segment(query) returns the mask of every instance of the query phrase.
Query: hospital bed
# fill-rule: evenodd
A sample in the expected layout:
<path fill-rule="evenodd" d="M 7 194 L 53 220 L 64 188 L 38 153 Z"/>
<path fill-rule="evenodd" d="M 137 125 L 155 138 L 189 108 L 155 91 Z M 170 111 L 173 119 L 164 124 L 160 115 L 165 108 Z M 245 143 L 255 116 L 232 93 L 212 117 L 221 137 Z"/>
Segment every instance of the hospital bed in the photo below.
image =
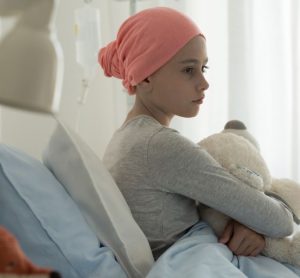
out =
<path fill-rule="evenodd" d="M 0 144 L 0 225 L 6 228 L 15 235 L 25 253 L 35 264 L 55 269 L 65 278 L 116 278 L 131 277 L 136 278 L 173 277 L 203 277 L 207 278 L 218 277 L 298 277 L 290 266 L 285 266 L 265 257 L 249 258 L 234 256 L 225 245 L 217 243 L 217 239 L 211 230 L 205 223 L 199 222 L 181 239 L 171 247 L 155 262 L 147 239 L 133 218 L 129 208 L 119 189 L 99 158 L 77 134 L 57 119 L 57 126 L 44 152 L 42 162 L 11 146 Z M 51 113 L 57 110 L 61 88 L 62 70 L 58 45 L 43 37 L 43 49 L 46 60 L 38 66 L 44 69 L 40 71 L 41 77 L 32 79 L 18 69 L 22 63 L 33 63 L 22 54 L 11 65 L 9 74 L 0 64 L 0 77 L 8 76 L 0 82 L 0 102 L 17 107 Z M 41 9 L 51 18 L 49 11 L 53 9 L 54 0 L 26 0 L 36 5 L 41 4 Z M 16 2 L 24 5 L 24 1 L 0 1 L 0 11 L 14 12 Z M 7 40 L 0 48 L 0 62 L 8 58 L 11 51 Z M 20 28 L 7 39 L 14 39 L 14 47 L 22 33 Z M 28 37 L 28 46 L 31 50 L 30 42 L 38 45 L 40 37 Z M 19 94 L 26 84 L 29 95 Z M 52 77 L 45 80 L 49 86 L 43 86 L 42 80 L 46 76 Z M 245 274 L 240 273 L 241 268 Z"/>
<path fill-rule="evenodd" d="M 14 148 L 0 144 L 0 225 L 4 226 L 17 237 L 26 255 L 37 265 L 50 267 L 58 271 L 66 278 L 99 278 L 145 277 L 149 278 L 160 277 L 231 277 L 299 277 L 293 272 L 298 270 L 290 266 L 280 264 L 269 258 L 261 256 L 251 258 L 234 256 L 225 245 L 217 243 L 217 239 L 213 232 L 205 223 L 199 222 L 191 230 L 172 246 L 155 263 L 147 239 L 135 221 L 125 200 L 111 176 L 97 156 L 79 136 L 64 124 L 58 121 L 56 129 L 45 151 L 41 162 Z M 241 274 L 240 269 L 246 274 Z"/>

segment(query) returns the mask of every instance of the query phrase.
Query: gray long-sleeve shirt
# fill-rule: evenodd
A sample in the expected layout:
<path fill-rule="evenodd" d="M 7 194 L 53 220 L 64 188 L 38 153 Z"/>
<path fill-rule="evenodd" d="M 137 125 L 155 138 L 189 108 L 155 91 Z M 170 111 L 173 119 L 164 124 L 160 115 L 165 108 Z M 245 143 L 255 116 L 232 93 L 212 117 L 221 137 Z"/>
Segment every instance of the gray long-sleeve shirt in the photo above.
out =
<path fill-rule="evenodd" d="M 293 228 L 292 215 L 281 202 L 267 196 L 263 193 L 253 189 L 235 178 L 224 169 L 202 148 L 180 135 L 176 130 L 165 127 L 151 117 L 144 115 L 140 115 L 130 120 L 122 127 L 116 131 L 107 148 L 104 157 L 104 163 L 112 175 L 125 198 L 132 212 L 133 216 L 149 240 L 155 259 L 167 248 L 171 245 L 189 228 L 199 220 L 195 199 L 203 204 L 220 211 L 241 223 L 262 234 L 272 237 L 281 237 L 289 235 Z"/>

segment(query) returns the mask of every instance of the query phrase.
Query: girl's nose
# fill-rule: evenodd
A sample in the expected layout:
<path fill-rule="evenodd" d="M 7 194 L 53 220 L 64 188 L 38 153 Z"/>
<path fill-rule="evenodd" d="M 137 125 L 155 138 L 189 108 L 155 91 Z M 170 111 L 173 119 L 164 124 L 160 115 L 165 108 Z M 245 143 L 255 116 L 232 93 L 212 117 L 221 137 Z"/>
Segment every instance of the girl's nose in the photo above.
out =
<path fill-rule="evenodd" d="M 204 91 L 208 89 L 209 88 L 209 84 L 206 79 L 202 74 L 199 80 L 199 83 L 197 85 L 197 90 Z"/>
<path fill-rule="evenodd" d="M 204 83 L 203 85 L 203 89 L 206 90 L 209 88 L 209 84 L 207 80 L 205 79 L 207 78 L 203 78 L 203 83 Z"/>

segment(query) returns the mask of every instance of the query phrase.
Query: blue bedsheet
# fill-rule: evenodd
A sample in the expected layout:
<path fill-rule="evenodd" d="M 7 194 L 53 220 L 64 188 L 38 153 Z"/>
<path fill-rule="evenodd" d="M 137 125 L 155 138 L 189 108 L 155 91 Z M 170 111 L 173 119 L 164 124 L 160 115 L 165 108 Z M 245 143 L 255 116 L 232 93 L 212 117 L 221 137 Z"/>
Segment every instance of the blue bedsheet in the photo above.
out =
<path fill-rule="evenodd" d="M 155 264 L 147 276 L 147 278 L 169 277 L 175 278 L 178 277 L 200 278 L 198 277 L 213 278 L 220 278 L 225 277 L 229 278 L 242 277 L 265 278 L 295 278 L 300 277 L 300 269 L 286 264 L 282 264 L 270 258 L 262 256 L 252 257 L 236 256 L 228 249 L 226 245 L 217 242 L 217 238 L 209 226 L 203 222 L 199 222 L 181 239 L 164 253 Z"/>

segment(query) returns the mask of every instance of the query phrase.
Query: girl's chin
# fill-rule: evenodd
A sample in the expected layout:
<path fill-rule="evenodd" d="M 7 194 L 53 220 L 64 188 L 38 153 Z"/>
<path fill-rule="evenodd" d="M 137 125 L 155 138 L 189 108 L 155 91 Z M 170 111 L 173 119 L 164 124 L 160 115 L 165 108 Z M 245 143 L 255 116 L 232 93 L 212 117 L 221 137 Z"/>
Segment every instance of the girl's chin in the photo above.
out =
<path fill-rule="evenodd" d="M 182 117 L 189 118 L 196 117 L 198 115 L 199 111 L 199 106 L 198 109 L 193 111 L 190 111 L 186 113 L 184 113 L 180 115 L 177 115 Z"/>

